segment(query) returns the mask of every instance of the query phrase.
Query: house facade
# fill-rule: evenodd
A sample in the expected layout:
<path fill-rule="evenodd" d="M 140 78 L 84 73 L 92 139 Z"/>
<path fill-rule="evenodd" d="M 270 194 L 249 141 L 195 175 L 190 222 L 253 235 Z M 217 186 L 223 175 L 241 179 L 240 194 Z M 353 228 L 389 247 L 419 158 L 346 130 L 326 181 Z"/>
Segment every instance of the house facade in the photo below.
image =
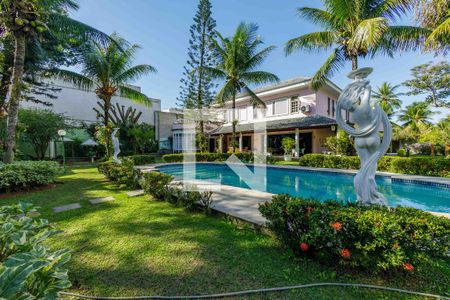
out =
<path fill-rule="evenodd" d="M 256 95 L 266 104 L 266 109 L 254 108 L 248 95 L 240 95 L 236 100 L 235 118 L 238 122 L 236 129 L 237 140 L 235 144 L 240 152 L 253 152 L 268 153 L 274 155 L 279 155 L 283 154 L 281 142 L 284 137 L 290 137 L 295 139 L 295 145 L 294 156 L 310 153 L 321 153 L 328 150 L 324 145 L 327 137 L 335 135 L 337 129 L 336 116 L 336 103 L 341 91 L 339 87 L 329 80 L 317 92 L 311 88 L 311 79 L 306 77 L 299 77 L 255 90 Z M 211 146 L 211 151 L 228 152 L 232 149 L 232 115 L 231 102 L 226 104 L 222 116 L 224 124 L 220 127 L 210 132 Z M 345 115 L 347 121 L 349 116 Z"/>

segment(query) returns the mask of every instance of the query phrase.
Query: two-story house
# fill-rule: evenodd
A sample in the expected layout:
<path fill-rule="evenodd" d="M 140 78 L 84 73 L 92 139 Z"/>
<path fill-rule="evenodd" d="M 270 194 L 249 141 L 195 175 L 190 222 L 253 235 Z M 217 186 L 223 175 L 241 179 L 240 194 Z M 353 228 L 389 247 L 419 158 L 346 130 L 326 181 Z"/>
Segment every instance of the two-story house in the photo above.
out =
<path fill-rule="evenodd" d="M 311 79 L 307 77 L 299 77 L 254 90 L 256 94 L 266 103 L 266 109 L 254 108 L 250 101 L 250 97 L 245 94 L 239 95 L 236 101 L 235 117 L 238 122 L 236 130 L 238 148 L 240 152 L 251 151 L 279 155 L 283 153 L 281 142 L 284 137 L 292 137 L 296 140 L 295 151 L 296 156 L 308 153 L 321 153 L 327 150 L 324 144 L 327 137 L 335 135 L 337 128 L 337 124 L 335 120 L 336 112 L 336 102 L 342 90 L 329 80 L 317 92 L 311 88 Z M 223 126 L 209 133 L 212 140 L 210 151 L 230 152 L 231 146 L 232 128 L 231 121 L 233 120 L 231 106 L 231 102 L 227 102 L 225 106 Z"/>

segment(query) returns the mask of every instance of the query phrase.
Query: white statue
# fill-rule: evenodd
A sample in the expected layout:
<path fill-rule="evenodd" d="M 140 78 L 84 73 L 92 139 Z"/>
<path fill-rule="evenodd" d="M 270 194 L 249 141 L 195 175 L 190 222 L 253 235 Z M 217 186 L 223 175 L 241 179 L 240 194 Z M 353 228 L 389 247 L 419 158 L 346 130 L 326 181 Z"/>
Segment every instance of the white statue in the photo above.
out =
<path fill-rule="evenodd" d="M 117 158 L 120 152 L 120 145 L 119 140 L 116 135 L 116 134 L 119 129 L 120 128 L 115 128 L 112 133 L 111 138 L 114 150 L 113 159 L 115 163 L 121 164 L 121 160 Z"/>
<path fill-rule="evenodd" d="M 355 147 L 361 163 L 361 167 L 354 179 L 354 185 L 356 190 L 358 202 L 365 205 L 373 204 L 380 205 L 387 205 L 387 201 L 383 194 L 378 192 L 375 180 L 375 174 L 377 167 L 377 162 L 385 153 L 389 147 L 392 135 L 392 129 L 391 124 L 385 112 L 375 103 L 371 103 L 371 87 L 366 77 L 374 70 L 371 68 L 363 68 L 353 71 L 347 75 L 350 78 L 355 80 L 344 89 L 337 102 L 337 109 L 336 120 L 339 126 L 343 129 L 350 135 L 355 137 Z M 342 110 L 348 110 L 351 114 L 351 121 L 355 123 L 355 128 L 348 125 L 342 118 Z M 381 128 L 380 124 L 383 124 L 383 138 L 381 143 L 379 131 Z"/>

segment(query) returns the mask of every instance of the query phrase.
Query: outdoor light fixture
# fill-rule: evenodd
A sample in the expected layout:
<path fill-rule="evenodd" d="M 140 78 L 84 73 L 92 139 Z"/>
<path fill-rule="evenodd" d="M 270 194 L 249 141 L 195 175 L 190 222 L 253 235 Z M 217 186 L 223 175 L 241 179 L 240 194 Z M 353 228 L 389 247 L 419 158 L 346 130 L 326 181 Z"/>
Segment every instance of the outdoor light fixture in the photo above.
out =
<path fill-rule="evenodd" d="M 65 151 L 64 136 L 66 136 L 67 132 L 65 130 L 61 129 L 56 133 L 61 137 L 61 139 L 63 150 L 63 168 L 65 174 Z"/>
<path fill-rule="evenodd" d="M 331 129 L 334 133 L 336 130 L 336 126 L 335 125 L 331 125 Z"/>

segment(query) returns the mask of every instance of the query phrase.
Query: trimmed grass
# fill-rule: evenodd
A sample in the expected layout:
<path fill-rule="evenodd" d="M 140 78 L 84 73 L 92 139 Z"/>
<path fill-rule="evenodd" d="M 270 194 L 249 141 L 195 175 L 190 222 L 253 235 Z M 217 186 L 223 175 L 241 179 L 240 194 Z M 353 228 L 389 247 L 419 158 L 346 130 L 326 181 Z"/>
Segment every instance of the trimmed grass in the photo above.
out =
<path fill-rule="evenodd" d="M 338 267 L 326 267 L 309 260 L 294 257 L 289 250 L 283 248 L 274 238 L 256 233 L 245 226 L 238 227 L 227 220 L 201 214 L 188 212 L 181 208 L 175 208 L 168 203 L 153 201 L 147 196 L 130 198 L 124 194 L 128 191 L 108 182 L 96 169 L 89 166 L 72 168 L 61 179 L 63 183 L 56 188 L 26 195 L 0 200 L 1 206 L 22 201 L 31 202 L 39 206 L 42 217 L 51 220 L 63 233 L 50 241 L 52 247 L 61 248 L 66 247 L 73 250 L 73 256 L 69 266 L 73 286 L 69 291 L 90 295 L 113 296 L 162 295 L 181 295 L 213 293 L 321 282 L 346 282 L 382 285 L 450 296 L 450 261 L 436 261 L 418 273 L 407 274 L 403 272 L 389 275 L 372 275 L 365 273 L 347 272 Z M 252 296 L 245 299 L 381 299 L 416 299 L 410 295 L 364 289 L 324 287 L 296 291 Z M 77 210 L 54 214 L 52 207 L 78 202 L 84 207 Z M 89 204 L 88 199 L 115 196 L 115 201 L 95 205 Z"/>

